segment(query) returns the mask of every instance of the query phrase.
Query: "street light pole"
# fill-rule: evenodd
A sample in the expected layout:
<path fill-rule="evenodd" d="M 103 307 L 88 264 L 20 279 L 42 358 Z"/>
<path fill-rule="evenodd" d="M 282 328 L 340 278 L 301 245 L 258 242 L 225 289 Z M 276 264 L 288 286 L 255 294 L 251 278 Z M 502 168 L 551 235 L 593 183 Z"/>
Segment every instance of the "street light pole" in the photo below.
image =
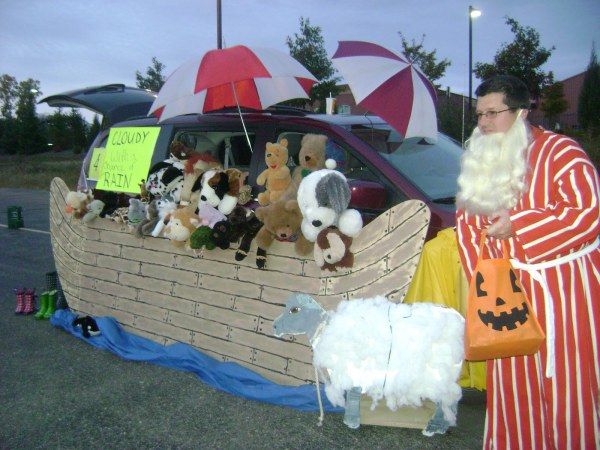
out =
<path fill-rule="evenodd" d="M 217 47 L 218 49 L 222 49 L 222 15 L 221 4 L 221 0 L 217 0 Z"/>
<path fill-rule="evenodd" d="M 468 111 L 469 117 L 471 117 L 472 109 L 472 25 L 473 19 L 478 17 L 481 15 L 481 11 L 474 8 L 470 5 L 469 8 L 469 79 L 468 102 Z"/>

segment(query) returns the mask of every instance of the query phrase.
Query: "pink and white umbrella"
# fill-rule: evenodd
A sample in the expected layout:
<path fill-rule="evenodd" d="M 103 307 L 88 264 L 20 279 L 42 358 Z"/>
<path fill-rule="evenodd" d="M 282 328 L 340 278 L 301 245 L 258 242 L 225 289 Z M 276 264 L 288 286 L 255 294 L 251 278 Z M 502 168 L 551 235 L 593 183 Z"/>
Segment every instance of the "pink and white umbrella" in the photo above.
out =
<path fill-rule="evenodd" d="M 298 98 L 307 98 L 311 88 L 317 80 L 306 68 L 288 54 L 273 49 L 263 48 L 251 48 L 240 45 L 225 49 L 211 50 L 199 58 L 194 58 L 183 64 L 170 75 L 159 92 L 148 114 L 157 116 L 162 121 L 181 114 L 204 113 L 228 107 L 241 107 L 261 110 L 282 101 Z"/>
<path fill-rule="evenodd" d="M 406 138 L 416 136 L 437 139 L 436 96 L 433 85 L 406 57 L 373 43 L 358 41 L 340 41 L 337 49 L 332 58 L 332 62 L 348 83 L 357 104 L 380 116 Z"/>

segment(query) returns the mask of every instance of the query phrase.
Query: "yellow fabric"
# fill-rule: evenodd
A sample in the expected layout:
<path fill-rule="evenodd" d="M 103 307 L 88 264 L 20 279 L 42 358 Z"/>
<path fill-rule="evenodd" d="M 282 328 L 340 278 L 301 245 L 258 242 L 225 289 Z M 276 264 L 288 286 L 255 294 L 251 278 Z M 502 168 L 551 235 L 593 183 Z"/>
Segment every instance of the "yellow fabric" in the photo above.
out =
<path fill-rule="evenodd" d="M 455 232 L 451 227 L 440 231 L 436 237 L 425 243 L 415 274 L 404 300 L 405 303 L 428 302 L 446 305 L 458 311 L 465 317 L 468 285 L 460 260 Z M 484 390 L 486 386 L 486 371 L 485 362 L 468 362 L 464 361 L 459 382 L 462 387 L 469 387 Z"/>

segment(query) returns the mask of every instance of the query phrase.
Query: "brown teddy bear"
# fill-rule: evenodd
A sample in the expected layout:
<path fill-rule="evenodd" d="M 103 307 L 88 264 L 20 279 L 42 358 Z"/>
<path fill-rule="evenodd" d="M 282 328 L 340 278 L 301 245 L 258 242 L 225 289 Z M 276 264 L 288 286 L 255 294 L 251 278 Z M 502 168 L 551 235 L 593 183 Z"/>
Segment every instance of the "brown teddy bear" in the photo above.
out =
<path fill-rule="evenodd" d="M 301 147 L 298 156 L 298 161 L 299 165 L 295 167 L 292 176 L 291 182 L 284 195 L 283 198 L 288 199 L 292 199 L 296 198 L 299 186 L 303 178 L 313 172 L 324 168 L 335 169 L 336 165 L 335 160 L 326 158 L 326 147 L 328 138 L 326 135 L 309 133 L 303 136 L 301 143 Z"/>
<path fill-rule="evenodd" d="M 287 139 L 282 139 L 277 143 L 273 143 L 267 142 L 266 146 L 265 157 L 267 168 L 258 177 L 256 181 L 257 185 L 265 185 L 266 191 L 258 194 L 258 201 L 260 205 L 264 206 L 275 202 L 280 199 L 285 191 L 291 183 L 291 177 L 289 168 L 287 167 L 288 155 L 288 143 Z"/>
<path fill-rule="evenodd" d="M 328 227 L 320 232 L 317 236 L 314 248 L 314 253 L 315 261 L 322 270 L 335 271 L 339 268 L 349 268 L 353 267 L 354 261 L 354 255 L 350 250 L 353 240 L 352 238 L 340 232 L 340 230 L 334 227 Z"/>
<path fill-rule="evenodd" d="M 275 239 L 282 241 L 294 242 L 296 252 L 301 255 L 305 255 L 310 253 L 312 245 L 303 235 L 300 228 L 302 220 L 302 216 L 296 200 L 282 200 L 271 204 L 267 206 L 257 208 L 256 212 L 256 216 L 263 224 L 256 237 L 258 247 L 257 252 L 256 264 L 258 268 L 263 269 L 266 264 L 267 250 Z"/>

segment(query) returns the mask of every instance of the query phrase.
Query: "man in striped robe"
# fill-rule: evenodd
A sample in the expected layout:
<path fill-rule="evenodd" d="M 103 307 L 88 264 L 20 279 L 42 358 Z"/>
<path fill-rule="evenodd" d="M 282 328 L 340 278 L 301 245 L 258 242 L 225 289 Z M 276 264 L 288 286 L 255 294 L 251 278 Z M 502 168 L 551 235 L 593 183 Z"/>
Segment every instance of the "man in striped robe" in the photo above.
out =
<path fill-rule="evenodd" d="M 487 230 L 488 236 L 483 257 L 501 257 L 501 239 L 507 239 L 513 264 L 540 323 L 546 334 L 546 342 L 535 355 L 490 360 L 487 364 L 487 408 L 484 449 L 585 449 L 600 448 L 599 390 L 600 304 L 600 250 L 597 243 L 600 230 L 600 200 L 598 172 L 580 146 L 570 138 L 530 126 L 525 120 L 530 103 L 527 86 L 515 77 L 497 76 L 482 83 L 476 91 L 478 124 L 467 144 L 463 158 L 457 198 L 457 235 L 462 263 L 469 281 L 476 265 L 481 232 Z M 503 300 L 497 299 L 496 303 L 500 309 Z"/>

